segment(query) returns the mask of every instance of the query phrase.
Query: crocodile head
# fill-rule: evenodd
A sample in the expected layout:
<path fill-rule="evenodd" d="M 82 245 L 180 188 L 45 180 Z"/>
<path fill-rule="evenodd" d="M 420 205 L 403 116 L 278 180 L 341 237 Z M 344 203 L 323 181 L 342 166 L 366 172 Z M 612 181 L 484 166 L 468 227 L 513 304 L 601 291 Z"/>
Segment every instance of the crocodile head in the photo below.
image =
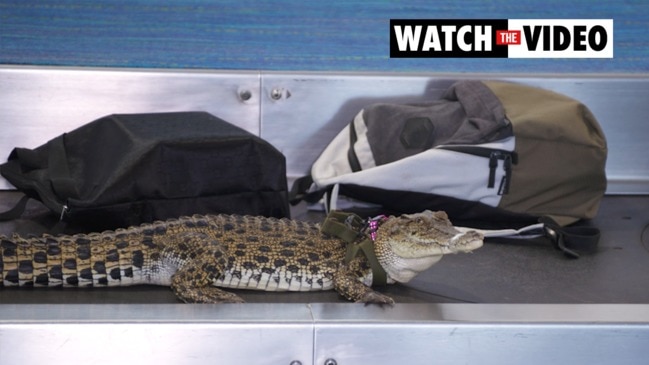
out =
<path fill-rule="evenodd" d="M 376 255 L 381 265 L 392 280 L 399 282 L 407 282 L 421 272 L 427 269 L 441 259 L 443 255 L 447 254 L 473 251 L 483 245 L 483 235 L 475 231 L 461 232 L 452 225 L 444 211 L 434 212 L 428 210 L 417 214 L 408 214 L 397 217 L 390 217 L 379 227 L 376 233 L 375 246 Z"/>

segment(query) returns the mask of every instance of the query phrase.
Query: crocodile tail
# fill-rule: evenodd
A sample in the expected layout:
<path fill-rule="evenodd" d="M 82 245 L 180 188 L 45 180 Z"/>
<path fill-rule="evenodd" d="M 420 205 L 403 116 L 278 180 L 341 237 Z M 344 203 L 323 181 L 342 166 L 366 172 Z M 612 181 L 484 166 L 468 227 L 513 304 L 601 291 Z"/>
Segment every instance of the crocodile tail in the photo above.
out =
<path fill-rule="evenodd" d="M 0 276 L 1 274 L 0 281 L 0 287 L 5 286 L 4 282 L 6 279 L 8 274 L 5 270 L 5 256 L 9 256 L 13 254 L 11 250 L 15 250 L 15 244 L 11 241 L 5 236 L 0 236 Z M 9 268 L 9 264 L 6 264 L 7 268 Z"/>
<path fill-rule="evenodd" d="M 144 243 L 148 242 L 140 229 L 109 231 L 101 233 L 81 234 L 70 236 L 58 236 L 44 235 L 40 237 L 23 238 L 17 235 L 10 237 L 0 236 L 0 271 L 1 275 L 0 286 L 43 287 L 82 287 L 124 285 L 130 285 L 140 283 L 144 280 L 142 270 L 145 259 L 145 250 Z"/>
<path fill-rule="evenodd" d="M 35 269 L 38 265 L 33 264 L 33 250 L 39 250 L 38 245 L 34 245 L 33 238 L 24 239 L 17 235 L 13 235 L 12 237 L 0 236 L 0 271 L 2 274 L 2 285 L 6 286 L 27 285 L 28 282 L 32 283 Z"/>
<path fill-rule="evenodd" d="M 24 238 L 15 234 L 11 237 L 0 236 L 0 271 L 2 275 L 1 286 L 58 286 L 62 285 L 63 274 L 60 250 L 60 238 L 45 235 L 41 237 L 33 237 Z"/>

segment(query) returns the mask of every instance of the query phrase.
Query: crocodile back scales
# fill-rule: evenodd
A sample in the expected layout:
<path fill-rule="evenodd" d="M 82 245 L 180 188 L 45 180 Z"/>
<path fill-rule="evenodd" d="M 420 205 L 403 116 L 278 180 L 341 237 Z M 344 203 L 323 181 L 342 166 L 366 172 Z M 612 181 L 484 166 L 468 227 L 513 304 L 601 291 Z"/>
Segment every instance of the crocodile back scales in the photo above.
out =
<path fill-rule="evenodd" d="M 135 285 L 140 284 L 169 285 L 173 274 L 186 263 L 197 257 L 211 255 L 219 260 L 225 269 L 212 285 L 224 287 L 269 290 L 290 290 L 295 291 L 331 289 L 333 275 L 344 262 L 345 244 L 338 239 L 322 234 L 317 224 L 283 219 L 227 215 L 208 215 L 187 217 L 106 232 L 68 236 L 48 236 L 24 238 L 17 236 L 0 238 L 0 271 L 2 275 L 0 286 L 91 287 Z"/>

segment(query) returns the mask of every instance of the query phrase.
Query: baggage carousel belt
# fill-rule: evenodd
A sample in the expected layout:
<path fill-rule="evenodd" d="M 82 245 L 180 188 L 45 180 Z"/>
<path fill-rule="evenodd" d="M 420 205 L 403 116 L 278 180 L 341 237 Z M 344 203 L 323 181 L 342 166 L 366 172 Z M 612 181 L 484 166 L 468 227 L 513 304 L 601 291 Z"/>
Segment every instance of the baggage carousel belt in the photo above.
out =
<path fill-rule="evenodd" d="M 517 303 L 568 304 L 597 303 L 649 303 L 649 196 L 606 196 L 603 200 L 598 216 L 586 224 L 598 227 L 602 233 L 599 245 L 592 252 L 581 252 L 581 258 L 569 259 L 544 239 L 490 242 L 474 253 L 448 256 L 406 285 L 394 285 L 380 289 L 400 303 Z M 59 304 L 63 303 L 84 304 L 101 304 L 179 303 L 168 287 L 146 286 L 93 289 L 44 289 L 4 288 L 0 290 L 0 304 Z M 285 293 L 236 290 L 248 303 L 332 303 L 345 302 L 336 292 Z M 30 202 L 23 219 L 0 223 L 0 234 L 43 234 L 57 222 L 39 202 Z M 13 191 L 0 192 L 0 211 L 7 211 L 22 195 Z M 293 212 L 293 219 L 322 220 L 322 214 L 309 212 L 299 205 Z"/>

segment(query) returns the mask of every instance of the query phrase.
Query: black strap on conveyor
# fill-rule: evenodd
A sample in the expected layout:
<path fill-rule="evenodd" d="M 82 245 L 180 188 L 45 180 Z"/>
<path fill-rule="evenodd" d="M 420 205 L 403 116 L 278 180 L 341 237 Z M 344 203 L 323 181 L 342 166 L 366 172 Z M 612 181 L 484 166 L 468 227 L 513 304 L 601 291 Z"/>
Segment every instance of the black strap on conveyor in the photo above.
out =
<path fill-rule="evenodd" d="M 25 194 L 14 206 L 14 207 L 7 211 L 0 213 L 0 221 L 8 221 L 20 218 L 23 214 L 26 208 L 27 203 L 31 198 Z"/>
<path fill-rule="evenodd" d="M 557 249 L 562 251 L 565 255 L 571 258 L 579 258 L 580 254 L 576 251 L 591 251 L 595 249 L 599 241 L 601 235 L 599 229 L 594 227 L 575 226 L 569 227 L 562 227 L 549 217 L 545 216 L 539 219 L 539 222 L 544 224 L 545 234 L 552 242 Z"/>

